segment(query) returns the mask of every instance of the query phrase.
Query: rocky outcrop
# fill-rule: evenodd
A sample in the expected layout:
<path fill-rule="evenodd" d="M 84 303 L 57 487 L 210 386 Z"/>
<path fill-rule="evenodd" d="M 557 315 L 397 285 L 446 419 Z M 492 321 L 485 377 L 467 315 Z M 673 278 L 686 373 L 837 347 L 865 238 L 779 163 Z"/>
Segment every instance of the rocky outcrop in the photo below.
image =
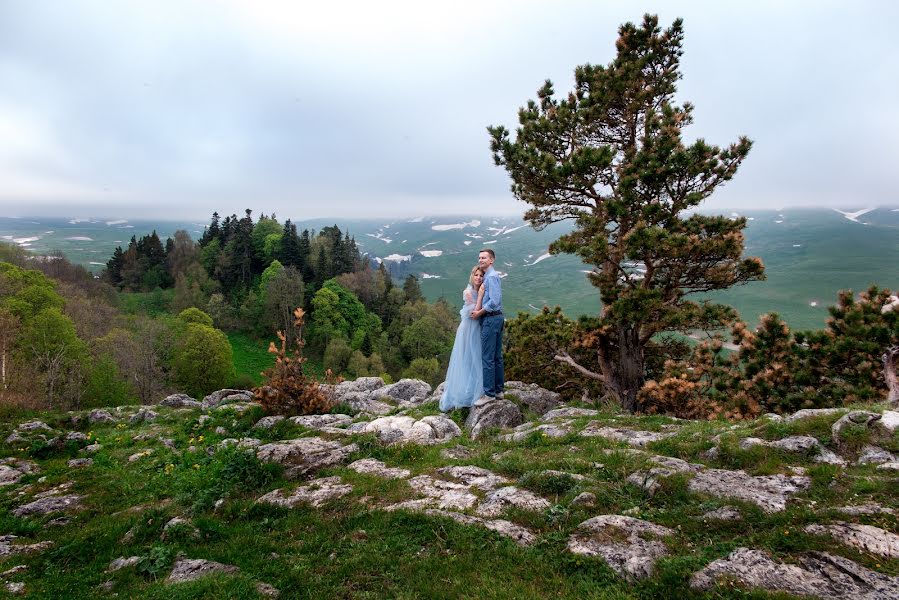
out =
<path fill-rule="evenodd" d="M 496 517 L 510 508 L 538 512 L 548 509 L 551 505 L 548 501 L 527 490 L 521 489 L 514 486 L 508 486 L 499 488 L 487 494 L 476 510 L 477 515 L 485 517 Z"/>
<path fill-rule="evenodd" d="M 446 517 L 465 525 L 474 525 L 483 527 L 496 532 L 511 539 L 521 546 L 527 546 L 533 544 L 536 540 L 535 534 L 526 528 L 508 521 L 500 519 L 486 519 L 472 516 L 457 512 L 437 509 L 427 509 L 424 513 L 434 516 L 439 516 Z"/>
<path fill-rule="evenodd" d="M 545 389 L 540 387 L 536 384 L 529 384 L 519 381 L 508 381 L 505 385 L 505 393 L 516 397 L 520 403 L 527 407 L 527 409 L 539 415 L 543 415 L 551 410 L 558 408 L 562 403 L 560 394 Z"/>
<path fill-rule="evenodd" d="M 359 447 L 354 444 L 344 445 L 337 442 L 312 437 L 288 440 L 262 445 L 257 449 L 257 456 L 260 460 L 279 464 L 284 467 L 285 476 L 289 478 L 299 478 L 315 472 L 323 468 L 343 463 Z"/>
<path fill-rule="evenodd" d="M 414 379 L 401 379 L 398 382 L 385 386 L 377 391 L 383 397 L 389 398 L 397 403 L 409 403 L 415 405 L 423 403 L 429 396 L 432 390 L 431 385 L 423 381 Z"/>
<path fill-rule="evenodd" d="M 51 496 L 43 497 L 21 506 L 12 511 L 12 514 L 17 517 L 24 517 L 28 516 L 49 514 L 55 512 L 60 512 L 80 508 L 80 504 L 84 497 L 80 495 L 72 494 L 60 496 Z"/>
<path fill-rule="evenodd" d="M 438 444 L 452 439 L 461 435 L 461 430 L 455 422 L 443 415 L 424 416 L 418 420 L 408 416 L 392 416 L 378 418 L 366 424 L 362 429 L 362 433 L 374 433 L 380 441 L 389 444 L 411 443 L 423 445 Z"/>
<path fill-rule="evenodd" d="M 159 402 L 159 406 L 174 408 L 186 408 L 197 409 L 202 408 L 202 403 L 186 394 L 178 393 L 176 394 L 172 394 L 163 399 Z"/>
<path fill-rule="evenodd" d="M 31 554 L 43 551 L 50 548 L 54 545 L 52 541 L 45 541 L 32 544 L 18 544 L 13 542 L 17 539 L 17 535 L 0 535 L 0 560 L 10 556 L 22 554 Z"/>
<path fill-rule="evenodd" d="M 596 420 L 588 424 L 579 434 L 584 437 L 601 437 L 613 441 L 624 442 L 635 447 L 645 447 L 648 443 L 658 441 L 673 436 L 675 433 L 670 433 L 646 431 L 634 430 L 626 428 L 616 428 L 604 426 Z"/>
<path fill-rule="evenodd" d="M 384 463 L 378 460 L 370 458 L 355 461 L 349 464 L 348 468 L 359 473 L 371 475 L 387 479 L 402 479 L 410 477 L 411 473 L 408 469 L 387 467 Z"/>
<path fill-rule="evenodd" d="M 504 428 L 515 427 L 523 423 L 523 418 L 520 410 L 516 404 L 508 400 L 483 396 L 474 403 L 465 422 L 465 427 L 470 433 L 471 439 L 477 439 L 488 430 L 494 428 Z"/>
<path fill-rule="evenodd" d="M 345 427 L 352 423 L 352 416 L 344 414 L 323 414 L 319 415 L 309 415 L 290 417 L 289 419 L 292 423 L 310 429 L 321 429 L 325 427 Z"/>
<path fill-rule="evenodd" d="M 710 590 L 720 582 L 736 582 L 741 586 L 791 594 L 802 597 L 812 597 L 827 600 L 892 600 L 899 596 L 899 577 L 891 577 L 865 568 L 845 558 L 821 552 L 813 552 L 800 557 L 798 564 L 776 562 L 766 552 L 745 548 L 737 548 L 727 558 L 716 560 L 691 577 L 690 586 L 695 589 Z"/>
<path fill-rule="evenodd" d="M 748 449 L 755 446 L 762 446 L 772 448 L 786 452 L 810 456 L 815 462 L 845 466 L 847 461 L 826 448 L 815 437 L 799 435 L 789 437 L 774 441 L 770 441 L 753 437 L 741 438 L 739 445 L 741 449 Z"/>
<path fill-rule="evenodd" d="M 577 407 L 562 407 L 548 411 L 539 419 L 544 422 L 562 418 L 594 417 L 599 415 L 599 411 L 592 409 L 588 409 Z"/>
<path fill-rule="evenodd" d="M 813 524 L 805 527 L 805 532 L 814 535 L 829 536 L 841 543 L 863 552 L 874 554 L 887 558 L 899 558 L 899 536 L 888 531 L 869 525 L 839 522 L 827 525 Z"/>
<path fill-rule="evenodd" d="M 613 570 L 626 578 L 641 579 L 652 575 L 656 561 L 669 553 L 661 538 L 675 535 L 673 530 L 639 519 L 621 515 L 601 515 L 582 522 L 568 541 L 568 550 L 573 553 L 588 556 L 598 556 L 603 558 Z"/>
<path fill-rule="evenodd" d="M 696 473 L 690 481 L 688 485 L 690 491 L 726 498 L 735 498 L 755 503 L 767 513 L 783 511 L 789 498 L 793 495 L 810 487 L 811 481 L 809 477 L 801 476 L 772 475 L 768 476 L 751 476 L 743 471 L 733 471 L 718 469 L 706 469 Z"/>
<path fill-rule="evenodd" d="M 180 559 L 175 564 L 165 583 L 173 584 L 193 581 L 209 575 L 220 573 L 231 574 L 236 574 L 241 570 L 237 567 L 232 565 L 228 565 L 212 561 L 197 559 Z"/>
<path fill-rule="evenodd" d="M 202 402 L 202 408 L 208 410 L 218 407 L 225 404 L 236 403 L 248 403 L 253 401 L 253 392 L 249 390 L 227 389 L 222 389 L 207 395 Z"/>
<path fill-rule="evenodd" d="M 570 422 L 548 423 L 537 425 L 531 422 L 527 422 L 517 427 L 510 434 L 502 434 L 497 438 L 503 441 L 508 441 L 515 442 L 523 440 L 533 434 L 554 438 L 561 438 L 571 433 L 572 429 Z"/>
<path fill-rule="evenodd" d="M 471 465 L 466 465 L 462 466 L 454 466 L 439 468 L 437 472 L 466 486 L 478 488 L 483 491 L 488 491 L 496 489 L 497 487 L 511 483 L 509 479 L 483 468 Z"/>
<path fill-rule="evenodd" d="M 339 476 L 334 476 L 314 480 L 305 485 L 300 486 L 288 494 L 281 490 L 275 490 L 259 498 L 258 502 L 262 503 L 291 508 L 299 504 L 307 504 L 317 508 L 334 499 L 339 498 L 351 492 L 353 488 L 350 484 L 345 484 Z"/>

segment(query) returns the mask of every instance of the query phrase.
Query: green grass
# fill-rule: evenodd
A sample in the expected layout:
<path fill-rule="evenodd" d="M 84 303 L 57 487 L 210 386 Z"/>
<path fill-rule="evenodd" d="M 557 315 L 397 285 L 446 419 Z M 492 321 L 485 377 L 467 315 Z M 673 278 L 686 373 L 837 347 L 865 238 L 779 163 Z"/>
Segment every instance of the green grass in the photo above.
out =
<path fill-rule="evenodd" d="M 445 518 L 401 511 L 385 512 L 377 507 L 416 497 L 405 481 L 382 479 L 337 466 L 321 471 L 322 476 L 339 475 L 354 490 L 318 509 L 302 505 L 288 510 L 255 502 L 271 489 L 291 490 L 299 483 L 285 480 L 280 468 L 258 462 L 254 454 L 233 448 L 211 452 L 223 438 L 253 436 L 264 442 L 313 434 L 285 421 L 266 431 L 252 427 L 262 414 L 258 408 L 241 413 L 228 408 L 209 412 L 212 419 L 199 426 L 200 412 L 162 409 L 156 423 L 85 425 L 84 432 L 103 445 L 91 467 L 71 471 L 65 463 L 73 448 L 46 451 L 38 444 L 23 448 L 0 447 L 0 457 L 36 455 L 41 471 L 25 478 L 30 494 L 72 480 L 72 492 L 85 495 L 84 510 L 71 513 L 72 523 L 59 528 L 46 525 L 55 516 L 15 518 L 11 511 L 23 502 L 16 486 L 0 487 L 0 535 L 15 534 L 28 543 L 52 539 L 55 547 L 41 554 L 0 558 L 0 572 L 22 563 L 29 569 L 12 580 L 26 582 L 29 598 L 89 598 L 110 596 L 142 598 L 257 598 L 256 581 L 266 582 L 281 590 L 281 598 L 588 598 L 613 599 L 698 598 L 788 598 L 724 586 L 705 594 L 688 588 L 691 574 L 740 546 L 767 550 L 780 560 L 793 561 L 804 551 L 825 549 L 892 576 L 899 573 L 899 562 L 864 554 L 802 531 L 810 523 L 849 519 L 832 507 L 873 501 L 899 509 L 893 482 L 871 467 L 836 468 L 764 449 L 738 450 L 737 439 L 769 427 L 762 421 L 746 423 L 731 431 L 725 422 L 681 422 L 678 436 L 652 444 L 650 452 L 755 472 L 785 472 L 788 465 L 806 465 L 813 484 L 781 513 L 767 514 L 748 503 L 690 493 L 687 474 L 662 479 L 654 495 L 625 482 L 629 474 L 652 465 L 623 445 L 596 438 L 532 436 L 517 443 L 462 438 L 446 445 L 461 443 L 474 450 L 471 460 L 450 461 L 441 457 L 442 446 L 385 446 L 370 435 L 351 436 L 359 448 L 350 459 L 371 457 L 421 476 L 448 464 L 471 464 L 487 468 L 546 498 L 552 507 L 543 512 L 508 511 L 502 517 L 534 530 L 538 542 L 526 549 L 487 529 L 462 525 Z M 569 554 L 566 541 L 582 521 L 596 515 L 628 513 L 673 529 L 676 534 L 665 539 L 672 554 L 658 563 L 654 577 L 631 583 L 617 576 L 601 559 Z M 171 587 L 163 582 L 178 554 L 240 566 L 240 573 Z M 608 425 L 658 429 L 668 420 L 605 414 L 595 418 Z M 726 504 L 736 505 L 745 518 L 738 522 L 703 521 L 702 514 Z M 897 532 L 899 521 L 893 514 L 855 517 L 860 522 Z M 730 431 L 717 462 L 701 460 L 712 436 Z M 68 417 L 62 413 L 17 414 L 14 423 L 37 417 L 60 429 Z M 138 566 L 107 574 L 110 561 L 121 556 L 146 556 Z M 162 536 L 164 525 L 175 516 L 189 518 L 196 529 L 182 528 Z M 585 490 L 596 495 L 595 507 L 572 506 L 571 500 Z M 822 435 L 830 431 L 822 421 L 798 427 Z M 146 448 L 154 452 L 133 463 L 127 457 Z M 550 469 L 585 476 L 586 480 L 543 472 Z M 12 421 L 0 424 L 3 438 L 13 428 Z M 162 445 L 159 436 L 173 440 L 175 450 Z M 134 436 L 151 433 L 149 440 L 135 441 Z M 99 589 L 110 581 L 111 594 Z"/>

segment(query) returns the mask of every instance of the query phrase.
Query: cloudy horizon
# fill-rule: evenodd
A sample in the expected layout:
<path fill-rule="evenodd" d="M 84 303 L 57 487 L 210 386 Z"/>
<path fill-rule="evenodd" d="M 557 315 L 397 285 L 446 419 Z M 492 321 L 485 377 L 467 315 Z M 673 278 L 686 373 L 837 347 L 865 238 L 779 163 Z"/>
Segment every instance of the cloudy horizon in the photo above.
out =
<path fill-rule="evenodd" d="M 518 110 L 548 77 L 560 95 L 571 89 L 574 66 L 612 60 L 618 25 L 657 12 L 663 27 L 682 16 L 686 31 L 678 100 L 695 103 L 695 123 L 685 135 L 725 146 L 745 134 L 756 143 L 736 177 L 701 206 L 703 210 L 824 206 L 845 209 L 896 205 L 899 117 L 895 110 L 899 81 L 890 75 L 899 53 L 892 29 L 899 5 L 883 2 L 713 3 L 648 1 L 637 10 L 622 3 L 575 1 L 548 6 L 531 1 L 452 4 L 438 7 L 409 2 L 362 4 L 347 1 L 309 7 L 286 1 L 108 2 L 77 0 L 65 3 L 0 2 L 0 210 L 4 216 L 39 216 L 207 219 L 212 212 L 241 214 L 246 207 L 285 218 L 398 217 L 424 215 L 521 215 L 527 207 L 512 197 L 506 172 L 492 163 L 486 126 L 502 124 L 514 129 Z"/>

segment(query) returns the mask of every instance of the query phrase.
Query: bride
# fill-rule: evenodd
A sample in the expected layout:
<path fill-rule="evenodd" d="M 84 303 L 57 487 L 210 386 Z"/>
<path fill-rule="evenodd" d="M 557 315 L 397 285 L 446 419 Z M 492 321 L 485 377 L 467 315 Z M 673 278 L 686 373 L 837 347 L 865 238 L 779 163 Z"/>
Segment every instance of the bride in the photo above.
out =
<path fill-rule="evenodd" d="M 481 329 L 480 321 L 469 318 L 473 310 L 480 310 L 485 289 L 483 285 L 484 273 L 478 265 L 471 270 L 469 284 L 463 292 L 464 305 L 460 312 L 461 322 L 457 330 L 454 344 L 444 385 L 444 391 L 439 404 L 440 410 L 445 412 L 456 408 L 469 407 L 483 395 L 483 376 L 482 351 L 480 335 Z"/>

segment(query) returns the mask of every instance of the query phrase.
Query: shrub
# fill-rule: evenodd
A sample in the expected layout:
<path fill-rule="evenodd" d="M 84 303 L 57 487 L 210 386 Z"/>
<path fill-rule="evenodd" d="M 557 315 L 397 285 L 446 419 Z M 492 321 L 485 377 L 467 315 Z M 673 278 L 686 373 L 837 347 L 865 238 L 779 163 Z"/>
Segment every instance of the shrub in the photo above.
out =
<path fill-rule="evenodd" d="M 255 397 L 267 414 L 295 415 L 325 413 L 329 412 L 333 403 L 314 378 L 305 374 L 303 366 L 307 359 L 301 354 L 305 344 L 302 334 L 304 319 L 304 310 L 298 307 L 294 312 L 296 329 L 298 333 L 292 357 L 288 355 L 286 336 L 279 331 L 280 347 L 276 347 L 274 343 L 270 344 L 269 351 L 277 355 L 275 366 L 263 372 L 264 384 L 255 390 Z"/>

